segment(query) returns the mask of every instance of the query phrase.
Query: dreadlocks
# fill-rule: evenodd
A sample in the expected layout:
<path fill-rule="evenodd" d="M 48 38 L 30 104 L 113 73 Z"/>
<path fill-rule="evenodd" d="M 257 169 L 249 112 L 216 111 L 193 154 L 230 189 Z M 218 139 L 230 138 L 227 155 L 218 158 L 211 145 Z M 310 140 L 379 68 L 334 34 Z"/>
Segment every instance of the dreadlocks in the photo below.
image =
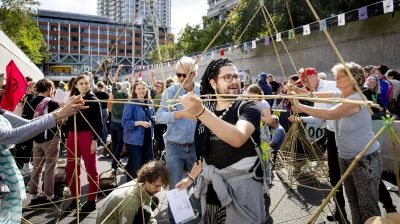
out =
<path fill-rule="evenodd" d="M 219 71 L 220 68 L 224 66 L 234 66 L 234 63 L 228 58 L 223 57 L 216 60 L 211 61 L 209 65 L 207 67 L 201 80 L 200 87 L 200 93 L 201 95 L 210 94 L 215 94 L 215 92 L 213 88 L 212 88 L 210 84 L 210 80 L 214 78 L 218 75 Z"/>
<path fill-rule="evenodd" d="M 217 97 L 208 95 L 211 94 L 216 94 L 210 83 L 210 80 L 218 76 L 220 68 L 224 66 L 234 66 L 234 62 L 229 59 L 224 57 L 216 60 L 211 61 L 207 67 L 201 80 L 200 87 L 200 94 L 209 96 L 204 96 L 208 99 L 214 99 Z M 200 161 L 207 151 L 208 146 L 207 144 L 207 140 L 210 134 L 210 130 L 198 119 L 196 127 L 195 139 L 196 151 L 197 160 Z M 204 106 L 214 113 L 216 105 L 216 101 L 204 101 Z"/>

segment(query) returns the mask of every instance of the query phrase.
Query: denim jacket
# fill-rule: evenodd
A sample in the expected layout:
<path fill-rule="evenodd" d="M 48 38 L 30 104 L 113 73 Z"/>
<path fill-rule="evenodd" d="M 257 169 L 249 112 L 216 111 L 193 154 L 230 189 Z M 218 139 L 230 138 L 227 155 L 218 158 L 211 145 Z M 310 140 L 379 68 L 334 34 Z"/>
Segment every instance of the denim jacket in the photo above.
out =
<path fill-rule="evenodd" d="M 183 110 L 183 106 L 179 104 L 174 107 L 175 110 L 170 110 L 164 107 L 160 107 L 157 112 L 158 123 L 163 124 L 167 124 L 167 129 L 164 135 L 164 141 L 171 142 L 181 144 L 194 143 L 194 138 L 196 123 L 196 121 L 190 120 L 186 118 L 175 120 L 175 115 L 176 111 Z M 164 91 L 160 105 L 163 106 L 168 106 L 169 104 L 168 100 L 173 99 L 175 95 L 178 91 L 180 87 L 180 84 L 176 84 L 171 86 Z M 196 83 L 194 87 L 194 92 L 196 95 L 200 95 L 200 86 Z M 178 93 L 178 98 L 182 97 L 183 95 L 187 93 L 184 88 Z M 177 102 L 175 101 L 169 103 L 174 104 Z"/>
<path fill-rule="evenodd" d="M 138 146 L 142 146 L 144 141 L 145 128 L 142 126 L 135 126 L 135 121 L 146 121 L 151 123 L 151 137 L 153 140 L 154 134 L 154 111 L 153 107 L 148 107 L 147 113 L 143 110 L 141 105 L 129 104 L 125 104 L 122 117 L 122 125 L 124 129 L 123 134 L 124 143 Z M 133 100 L 130 102 L 141 102 L 138 100 Z"/>

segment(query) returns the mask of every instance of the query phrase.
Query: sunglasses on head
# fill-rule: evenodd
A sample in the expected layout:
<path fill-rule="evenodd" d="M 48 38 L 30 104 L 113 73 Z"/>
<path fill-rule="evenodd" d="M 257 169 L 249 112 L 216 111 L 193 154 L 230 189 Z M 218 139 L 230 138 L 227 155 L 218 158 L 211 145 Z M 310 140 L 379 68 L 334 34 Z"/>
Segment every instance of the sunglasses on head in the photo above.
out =
<path fill-rule="evenodd" d="M 176 72 L 176 76 L 179 78 L 183 77 L 184 78 L 188 77 L 187 76 L 187 74 L 177 73 Z"/>

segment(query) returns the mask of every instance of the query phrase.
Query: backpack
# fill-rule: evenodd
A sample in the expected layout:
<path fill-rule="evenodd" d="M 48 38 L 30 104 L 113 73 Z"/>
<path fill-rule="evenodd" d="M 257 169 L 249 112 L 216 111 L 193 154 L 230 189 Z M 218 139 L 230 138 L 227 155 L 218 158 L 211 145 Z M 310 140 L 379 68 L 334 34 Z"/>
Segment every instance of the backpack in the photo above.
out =
<path fill-rule="evenodd" d="M 104 191 L 106 190 L 113 189 L 117 187 L 116 171 L 115 169 L 111 169 L 101 173 L 99 176 L 99 186 L 100 190 Z M 109 190 L 108 192 L 110 192 Z"/>
<path fill-rule="evenodd" d="M 48 104 L 51 100 L 51 98 L 49 97 L 45 97 L 36 107 L 34 113 L 33 119 L 40 117 L 46 114 L 48 114 Z M 45 130 L 44 133 L 44 138 L 47 139 L 47 130 Z"/>

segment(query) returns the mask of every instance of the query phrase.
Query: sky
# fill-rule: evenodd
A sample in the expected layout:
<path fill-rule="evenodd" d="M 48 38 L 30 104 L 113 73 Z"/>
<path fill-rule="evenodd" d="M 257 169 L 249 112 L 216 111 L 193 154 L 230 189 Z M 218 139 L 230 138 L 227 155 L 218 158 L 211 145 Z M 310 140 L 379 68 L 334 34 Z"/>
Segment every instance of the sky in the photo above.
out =
<path fill-rule="evenodd" d="M 191 25 L 202 24 L 202 16 L 206 15 L 208 7 L 207 0 L 197 0 L 193 1 L 187 0 L 172 0 L 172 5 L 171 20 L 172 32 L 176 35 L 180 32 L 183 27 L 188 23 Z M 69 12 L 88 14 L 92 15 L 96 15 L 97 0 L 39 0 L 40 4 L 39 8 L 42 9 Z"/>

